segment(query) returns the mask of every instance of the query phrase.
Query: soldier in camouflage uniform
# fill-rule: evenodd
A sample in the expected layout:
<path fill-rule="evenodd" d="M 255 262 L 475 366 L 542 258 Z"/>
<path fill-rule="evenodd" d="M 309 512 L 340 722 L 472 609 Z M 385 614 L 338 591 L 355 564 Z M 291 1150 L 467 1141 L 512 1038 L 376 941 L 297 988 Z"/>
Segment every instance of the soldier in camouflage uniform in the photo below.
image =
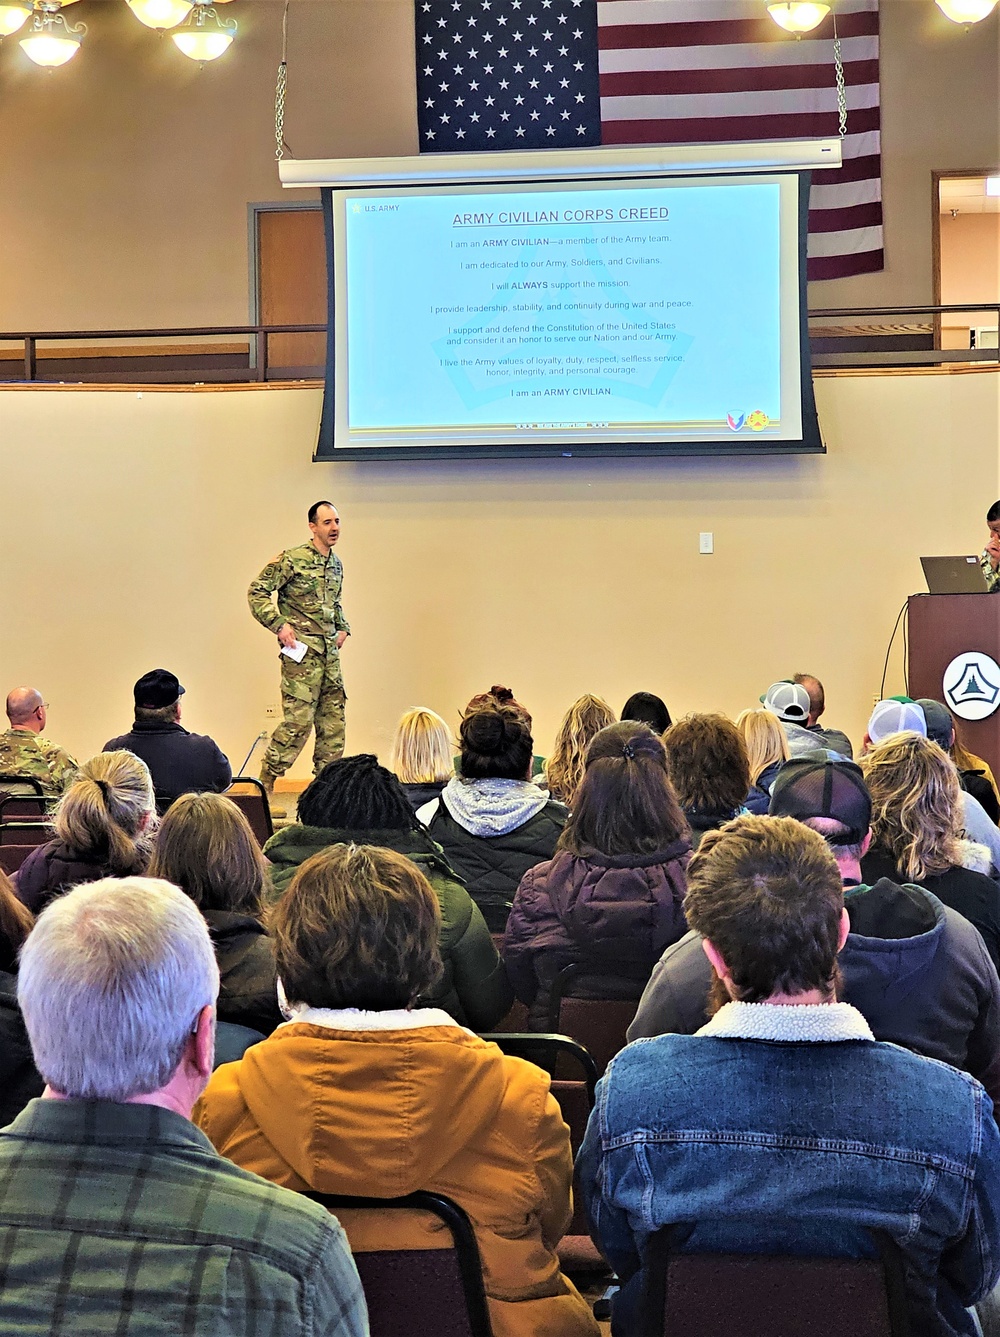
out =
<path fill-rule="evenodd" d="M 40 693 L 33 689 L 22 687 L 13 690 L 7 697 L 6 712 L 11 727 L 0 736 L 0 775 L 37 779 L 45 796 L 56 798 L 60 796 L 76 776 L 77 763 L 65 750 L 40 735 L 47 722 L 46 705 Z"/>
<path fill-rule="evenodd" d="M 315 730 L 313 765 L 316 773 L 343 753 L 345 737 L 345 696 L 339 651 L 351 630 L 340 607 L 344 567 L 332 549 L 339 536 L 339 516 L 330 502 L 316 502 L 308 513 L 311 541 L 283 552 L 270 562 L 249 587 L 248 599 L 252 615 L 277 637 L 282 646 L 293 646 L 296 640 L 308 647 L 300 664 L 280 652 L 283 719 L 274 732 L 263 759 L 261 778 L 270 795 L 276 778 L 293 765 L 313 726 Z M 277 594 L 277 608 L 271 598 Z"/>

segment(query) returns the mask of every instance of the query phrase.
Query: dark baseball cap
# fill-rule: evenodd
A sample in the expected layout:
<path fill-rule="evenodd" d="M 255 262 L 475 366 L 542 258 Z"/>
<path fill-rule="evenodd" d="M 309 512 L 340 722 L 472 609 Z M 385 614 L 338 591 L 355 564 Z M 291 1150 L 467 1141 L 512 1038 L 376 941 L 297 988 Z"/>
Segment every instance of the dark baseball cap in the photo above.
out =
<path fill-rule="evenodd" d="M 134 684 L 134 703 L 139 708 L 156 709 L 171 705 L 184 693 L 185 689 L 174 674 L 160 667 L 145 674 Z"/>
<path fill-rule="evenodd" d="M 946 706 L 936 700 L 920 698 L 914 703 L 921 708 L 925 718 L 927 737 L 947 751 L 951 745 L 954 726 L 952 717 Z"/>
<path fill-rule="evenodd" d="M 828 842 L 832 844 L 860 844 L 870 828 L 872 809 L 871 799 L 860 768 L 853 762 L 819 751 L 814 754 L 794 759 L 782 765 L 771 787 L 769 816 L 790 816 L 804 822 L 811 818 L 831 818 L 841 823 L 849 829 L 839 840 Z"/>

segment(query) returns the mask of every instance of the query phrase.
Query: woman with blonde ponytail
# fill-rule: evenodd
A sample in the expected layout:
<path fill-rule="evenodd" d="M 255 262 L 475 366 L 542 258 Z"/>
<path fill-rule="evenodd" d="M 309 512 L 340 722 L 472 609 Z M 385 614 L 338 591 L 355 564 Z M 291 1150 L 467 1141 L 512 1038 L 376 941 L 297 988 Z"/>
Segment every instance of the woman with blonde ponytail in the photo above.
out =
<path fill-rule="evenodd" d="M 151 838 L 156 825 L 154 792 L 147 764 L 128 751 L 116 751 L 98 754 L 80 767 L 77 778 L 61 799 L 55 815 L 55 839 L 33 851 L 15 876 L 18 899 L 37 915 L 51 900 L 78 884 L 111 876 L 126 876 L 145 873 L 151 854 Z"/>

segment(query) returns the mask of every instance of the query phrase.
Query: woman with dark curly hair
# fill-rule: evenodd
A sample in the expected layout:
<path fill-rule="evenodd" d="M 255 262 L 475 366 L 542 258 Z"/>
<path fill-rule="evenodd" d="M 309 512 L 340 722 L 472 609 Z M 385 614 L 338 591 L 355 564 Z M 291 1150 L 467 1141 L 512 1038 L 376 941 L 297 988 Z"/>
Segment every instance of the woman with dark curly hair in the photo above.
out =
<path fill-rule="evenodd" d="M 507 926 L 503 955 L 517 998 L 529 1006 L 529 1025 L 537 1031 L 557 1028 L 549 1015 L 553 983 L 561 969 L 575 963 L 588 980 L 574 984 L 574 993 L 598 997 L 639 997 L 660 954 L 687 931 L 683 905 L 690 842 L 687 825 L 668 778 L 663 743 L 645 724 L 628 721 L 605 727 L 594 737 L 586 754 L 586 767 L 569 820 L 560 837 L 555 858 L 530 869 L 521 880 Z"/>
<path fill-rule="evenodd" d="M 556 843 L 569 815 L 567 809 L 530 781 L 533 750 L 532 734 L 523 709 L 513 704 L 492 704 L 472 709 L 461 722 L 459 773 L 446 785 L 440 797 L 418 809 L 417 815 L 462 877 L 493 931 L 502 931 L 520 879 L 529 868 L 555 854 Z"/>
<path fill-rule="evenodd" d="M 696 849 L 704 831 L 718 828 L 739 814 L 750 787 L 750 771 L 747 751 L 743 737 L 736 725 L 723 714 L 690 714 L 669 728 L 663 738 L 667 756 L 668 773 L 692 832 L 692 846 Z"/>
<path fill-rule="evenodd" d="M 299 822 L 277 831 L 264 847 L 271 864 L 271 880 L 276 893 L 283 895 L 300 865 L 318 851 L 340 843 L 379 846 L 404 855 L 425 874 L 438 897 L 441 912 L 440 949 L 445 969 L 432 997 L 423 1001 L 449 1011 L 458 1021 L 477 1030 L 489 1030 L 506 1014 L 512 1001 L 511 990 L 482 914 L 439 848 L 417 820 L 399 780 L 369 753 L 331 761 L 302 793 L 298 805 Z"/>

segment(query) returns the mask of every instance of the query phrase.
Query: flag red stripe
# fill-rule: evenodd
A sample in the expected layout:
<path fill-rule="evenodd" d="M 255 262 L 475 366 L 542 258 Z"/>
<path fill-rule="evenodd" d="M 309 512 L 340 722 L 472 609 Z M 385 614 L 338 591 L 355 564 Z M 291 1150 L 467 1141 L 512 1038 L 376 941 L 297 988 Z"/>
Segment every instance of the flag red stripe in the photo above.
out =
<path fill-rule="evenodd" d="M 880 155 L 866 155 L 857 158 L 845 159 L 841 168 L 826 170 L 814 177 L 814 183 L 830 185 L 880 178 Z"/>
<path fill-rule="evenodd" d="M 807 260 L 807 277 L 809 281 L 815 281 L 839 278 L 880 271 L 884 268 L 884 249 L 846 254 L 841 256 L 812 257 Z"/>
<path fill-rule="evenodd" d="M 810 209 L 808 227 L 810 234 L 881 226 L 883 220 L 881 200 L 867 203 L 839 208 Z"/>
<path fill-rule="evenodd" d="M 602 119 L 602 143 L 606 145 L 647 143 L 692 144 L 715 142 L 757 142 L 765 138 L 776 140 L 833 136 L 837 133 L 837 113 L 684 119 L 615 120 Z M 879 107 L 850 112 L 849 128 L 857 133 L 880 129 Z"/>
<path fill-rule="evenodd" d="M 601 73 L 600 88 L 602 96 L 653 94 L 678 94 L 723 93 L 793 89 L 822 89 L 835 87 L 832 60 L 830 65 L 814 65 L 687 70 L 642 70 Z M 879 84 L 879 60 L 850 62 L 844 64 L 845 80 L 848 86 Z"/>
<path fill-rule="evenodd" d="M 794 40 L 765 13 L 759 18 L 695 22 L 675 22 L 619 25 L 603 23 L 599 26 L 598 41 L 600 50 L 695 46 L 711 46 L 735 43 L 750 43 Z M 838 14 L 837 27 L 840 38 L 877 35 L 879 30 L 878 11 Z M 833 38 L 833 19 L 829 17 L 808 36 L 812 40 Z"/>

